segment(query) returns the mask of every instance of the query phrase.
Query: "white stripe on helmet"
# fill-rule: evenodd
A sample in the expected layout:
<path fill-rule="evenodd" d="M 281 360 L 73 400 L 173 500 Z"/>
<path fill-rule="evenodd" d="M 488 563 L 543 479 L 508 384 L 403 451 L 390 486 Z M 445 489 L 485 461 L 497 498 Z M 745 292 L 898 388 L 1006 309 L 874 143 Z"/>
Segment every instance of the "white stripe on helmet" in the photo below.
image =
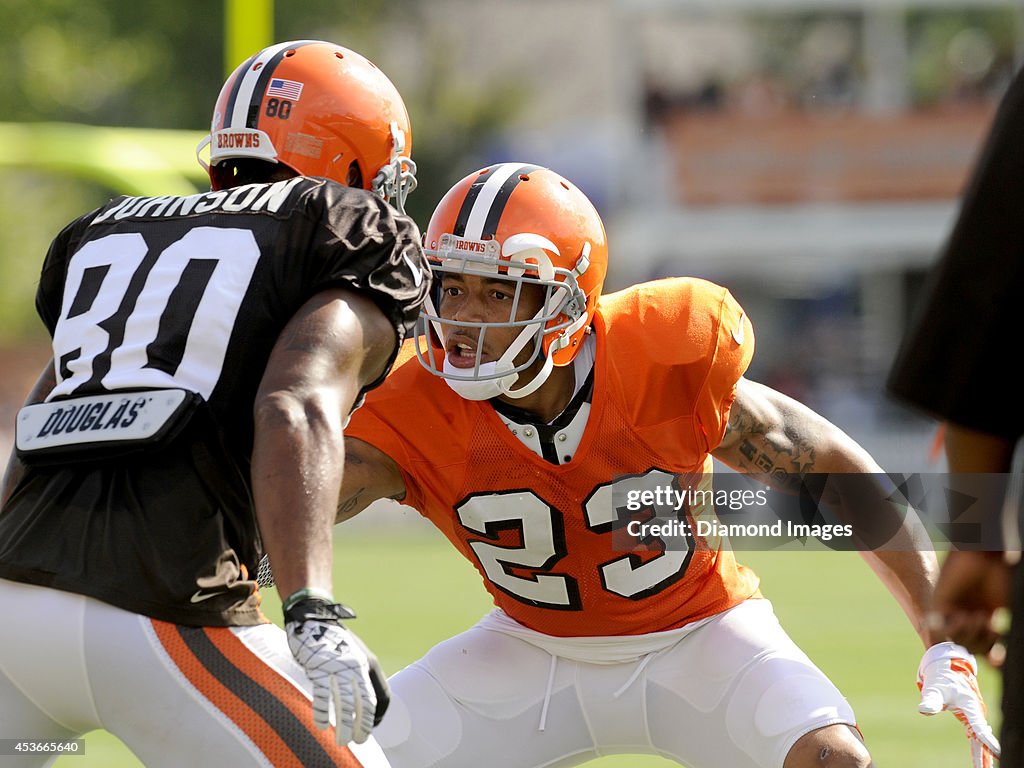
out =
<path fill-rule="evenodd" d="M 260 79 L 264 66 L 281 51 L 294 45 L 294 40 L 269 47 L 260 52 L 247 69 L 243 76 L 235 101 L 234 107 L 223 128 L 245 128 L 250 105 L 253 99 L 255 89 Z"/>
<path fill-rule="evenodd" d="M 483 235 L 483 229 L 495 198 L 506 181 L 516 172 L 523 167 L 523 163 L 505 163 L 494 167 L 489 174 L 474 203 L 467 221 L 464 238 L 480 240 Z"/>

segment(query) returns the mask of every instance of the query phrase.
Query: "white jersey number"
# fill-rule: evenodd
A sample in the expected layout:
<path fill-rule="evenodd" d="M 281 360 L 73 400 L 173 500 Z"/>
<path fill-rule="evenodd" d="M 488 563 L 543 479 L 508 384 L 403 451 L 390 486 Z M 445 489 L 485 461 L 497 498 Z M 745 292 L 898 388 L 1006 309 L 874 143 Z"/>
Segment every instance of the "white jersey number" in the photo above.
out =
<path fill-rule="evenodd" d="M 557 564 L 568 554 L 562 513 L 528 489 L 472 496 L 457 507 L 456 512 L 463 527 L 486 538 L 468 541 L 486 576 L 498 589 L 527 604 L 562 610 L 579 610 L 583 609 L 578 583 L 571 575 L 557 572 Z M 641 599 L 657 593 L 683 578 L 692 552 L 690 542 L 673 542 L 674 547 L 644 561 L 639 555 L 626 553 L 597 566 L 603 587 L 610 592 L 631 599 Z M 671 486 L 676 476 L 660 470 L 652 470 L 643 475 L 627 477 L 600 486 L 587 498 L 583 509 L 588 530 L 609 535 L 629 521 L 629 510 L 615 505 L 615 499 L 624 499 L 628 490 Z M 495 545 L 501 531 L 514 530 L 522 543 L 518 546 Z M 653 512 L 663 519 L 673 514 L 675 510 L 654 508 Z"/>
<path fill-rule="evenodd" d="M 260 255 L 253 233 L 243 229 L 196 227 L 154 256 L 139 233 L 112 234 L 87 243 L 72 257 L 68 265 L 62 309 L 53 337 L 58 383 L 48 399 L 72 394 L 88 381 L 106 389 L 157 388 L 184 388 L 208 398 L 219 378 L 234 323 Z"/>
<path fill-rule="evenodd" d="M 551 572 L 556 563 L 566 555 L 561 515 L 529 490 L 473 496 L 458 507 L 457 512 L 463 527 L 497 541 L 501 530 L 514 529 L 521 535 L 522 547 L 505 547 L 478 540 L 469 542 L 488 579 L 498 588 L 516 598 L 530 604 L 560 609 L 578 609 L 579 597 L 575 580 L 566 575 Z M 528 569 L 537 575 L 519 576 L 512 574 L 512 569 Z"/>

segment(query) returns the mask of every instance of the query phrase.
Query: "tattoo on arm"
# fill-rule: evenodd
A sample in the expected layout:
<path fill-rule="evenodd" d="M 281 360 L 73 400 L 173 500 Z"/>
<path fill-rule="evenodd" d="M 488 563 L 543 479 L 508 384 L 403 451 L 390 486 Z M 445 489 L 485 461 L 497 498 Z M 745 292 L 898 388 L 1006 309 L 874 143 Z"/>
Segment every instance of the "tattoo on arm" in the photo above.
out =
<path fill-rule="evenodd" d="M 365 487 L 361 487 L 346 499 L 341 500 L 337 508 L 336 521 L 340 522 L 346 519 L 356 511 L 362 511 L 363 506 L 367 506 L 376 499 L 372 498 L 367 501 L 365 505 L 361 503 L 363 494 L 368 489 Z M 404 493 L 399 492 L 389 496 L 378 498 L 387 498 L 396 501 L 401 501 L 404 497 Z"/>
<path fill-rule="evenodd" d="M 336 522 L 341 522 L 362 512 L 378 499 L 391 499 L 399 501 L 405 499 L 406 489 L 398 467 L 386 454 L 356 438 L 346 437 L 345 448 L 345 472 L 336 515 Z"/>
<path fill-rule="evenodd" d="M 366 487 L 361 487 L 353 494 L 346 499 L 340 501 L 337 510 L 338 517 L 343 517 L 350 513 L 358 504 L 361 496 L 365 491 Z"/>
<path fill-rule="evenodd" d="M 769 420 L 736 402 L 730 414 L 726 436 L 731 435 L 735 441 L 733 457 L 743 470 L 770 477 L 773 485 L 782 489 L 794 489 L 799 487 L 801 478 L 814 471 L 817 457 L 815 447 L 808 437 L 798 428 L 799 422 L 793 424 L 786 420 Z"/>

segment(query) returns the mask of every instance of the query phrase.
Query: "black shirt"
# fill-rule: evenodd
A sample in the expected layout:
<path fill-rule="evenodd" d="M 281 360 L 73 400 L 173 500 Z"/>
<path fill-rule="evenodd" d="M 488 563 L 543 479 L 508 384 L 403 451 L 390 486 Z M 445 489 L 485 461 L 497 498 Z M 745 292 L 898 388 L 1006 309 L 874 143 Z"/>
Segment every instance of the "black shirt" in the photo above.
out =
<path fill-rule="evenodd" d="M 959 217 L 937 267 L 932 272 L 925 298 L 905 339 L 888 381 L 892 394 L 941 419 L 983 432 L 1014 438 L 1024 433 L 1024 398 L 1018 397 L 1012 376 L 1020 347 L 1021 313 L 1024 308 L 1024 70 L 1014 80 L 1002 102 L 986 144 L 964 196 Z"/>

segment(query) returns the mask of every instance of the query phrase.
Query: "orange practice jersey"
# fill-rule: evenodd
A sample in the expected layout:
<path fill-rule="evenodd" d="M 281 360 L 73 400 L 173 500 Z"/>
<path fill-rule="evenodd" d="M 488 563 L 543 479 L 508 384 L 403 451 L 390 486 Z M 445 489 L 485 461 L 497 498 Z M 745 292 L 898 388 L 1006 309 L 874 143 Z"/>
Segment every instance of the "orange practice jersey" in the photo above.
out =
<path fill-rule="evenodd" d="M 710 452 L 721 442 L 737 383 L 753 353 L 753 330 L 740 307 L 725 288 L 701 280 L 678 277 L 645 284 L 602 297 L 595 320 L 596 356 L 592 406 L 582 440 L 570 463 L 550 464 L 521 443 L 487 402 L 466 401 L 422 367 L 408 347 L 389 378 L 352 417 L 345 434 L 369 443 L 391 456 L 401 468 L 407 492 L 404 502 L 428 517 L 477 568 L 497 605 L 522 624 L 541 632 L 559 636 L 631 635 L 670 629 L 718 613 L 758 593 L 757 576 L 736 562 L 731 551 L 714 549 L 699 539 L 688 547 L 641 546 L 625 533 L 624 487 L 638 481 L 692 486 L 711 472 Z"/>

